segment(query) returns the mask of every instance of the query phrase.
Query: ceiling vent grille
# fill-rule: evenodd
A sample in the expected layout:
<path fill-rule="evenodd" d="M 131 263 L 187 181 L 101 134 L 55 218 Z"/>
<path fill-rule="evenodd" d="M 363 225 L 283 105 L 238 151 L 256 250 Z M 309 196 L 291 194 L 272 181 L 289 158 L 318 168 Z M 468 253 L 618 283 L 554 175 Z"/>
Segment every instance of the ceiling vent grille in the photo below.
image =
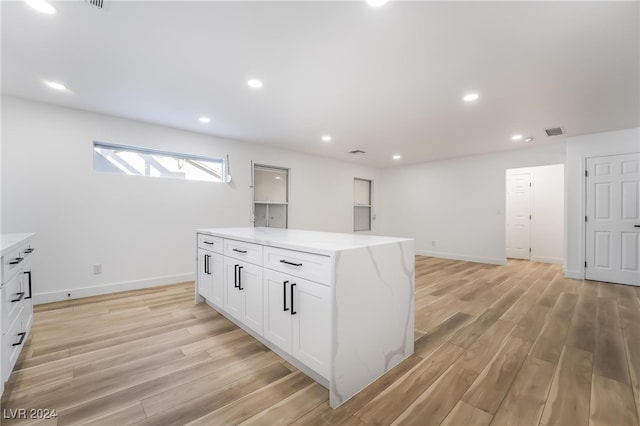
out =
<path fill-rule="evenodd" d="M 98 7 L 96 8 L 102 9 L 104 5 L 104 0 L 86 0 L 86 2 L 93 6 Z"/>
<path fill-rule="evenodd" d="M 367 152 L 358 149 L 356 150 L 350 151 L 347 153 L 355 155 L 365 154 Z"/>
<path fill-rule="evenodd" d="M 560 127 L 557 127 L 553 128 L 545 129 L 547 136 L 554 136 L 563 135 L 564 133 L 563 129 Z"/>

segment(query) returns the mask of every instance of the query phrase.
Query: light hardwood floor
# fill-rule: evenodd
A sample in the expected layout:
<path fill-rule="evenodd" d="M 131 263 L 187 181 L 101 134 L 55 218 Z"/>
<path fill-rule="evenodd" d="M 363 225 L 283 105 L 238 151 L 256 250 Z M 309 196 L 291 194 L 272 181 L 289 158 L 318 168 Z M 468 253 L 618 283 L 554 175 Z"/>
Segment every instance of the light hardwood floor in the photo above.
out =
<path fill-rule="evenodd" d="M 193 305 L 193 283 L 183 284 L 37 306 L 32 332 L 2 398 L 3 425 L 34 422 L 11 420 L 11 410 L 35 408 L 57 410 L 58 418 L 36 424 L 147 425 L 221 424 L 286 425 L 376 425 L 399 424 L 434 425 L 564 425 L 637 425 L 640 412 L 640 288 L 563 278 L 559 266 L 512 260 L 504 267 L 423 257 L 416 257 L 415 354 L 335 411 L 328 408 L 328 392 L 206 305 Z"/>

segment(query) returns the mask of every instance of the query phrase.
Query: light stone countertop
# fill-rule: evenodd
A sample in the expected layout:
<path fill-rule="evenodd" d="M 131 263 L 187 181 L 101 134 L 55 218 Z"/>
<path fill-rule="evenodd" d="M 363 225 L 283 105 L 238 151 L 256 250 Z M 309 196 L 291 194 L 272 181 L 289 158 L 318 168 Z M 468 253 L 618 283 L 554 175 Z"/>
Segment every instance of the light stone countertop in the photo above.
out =
<path fill-rule="evenodd" d="M 317 253 L 330 256 L 339 251 L 400 242 L 412 240 L 408 238 L 389 237 L 363 234 L 335 233 L 314 231 L 274 228 L 263 228 L 244 227 L 240 228 L 217 228 L 199 229 L 195 232 L 226 238 L 280 248 Z"/>
<path fill-rule="evenodd" d="M 27 239 L 35 235 L 35 233 L 12 233 L 10 234 L 0 234 L 0 244 L 1 248 L 0 252 L 0 256 L 3 256 L 8 253 L 15 248 L 26 239 Z"/>

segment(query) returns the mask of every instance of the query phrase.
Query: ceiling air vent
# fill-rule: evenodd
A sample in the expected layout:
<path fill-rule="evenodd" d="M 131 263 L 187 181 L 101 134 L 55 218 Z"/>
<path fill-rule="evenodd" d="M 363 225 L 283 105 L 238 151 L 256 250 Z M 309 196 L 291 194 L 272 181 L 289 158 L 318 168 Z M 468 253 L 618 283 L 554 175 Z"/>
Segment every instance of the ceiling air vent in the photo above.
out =
<path fill-rule="evenodd" d="M 546 134 L 549 136 L 554 136 L 563 135 L 564 133 L 563 129 L 560 127 L 557 127 L 553 128 L 545 129 Z"/>
<path fill-rule="evenodd" d="M 356 155 L 362 154 L 364 154 L 367 152 L 358 149 L 356 150 L 350 151 L 347 153 L 351 154 Z"/>
<path fill-rule="evenodd" d="M 86 2 L 93 6 L 98 7 L 96 8 L 102 9 L 104 5 L 104 0 L 86 0 Z"/>

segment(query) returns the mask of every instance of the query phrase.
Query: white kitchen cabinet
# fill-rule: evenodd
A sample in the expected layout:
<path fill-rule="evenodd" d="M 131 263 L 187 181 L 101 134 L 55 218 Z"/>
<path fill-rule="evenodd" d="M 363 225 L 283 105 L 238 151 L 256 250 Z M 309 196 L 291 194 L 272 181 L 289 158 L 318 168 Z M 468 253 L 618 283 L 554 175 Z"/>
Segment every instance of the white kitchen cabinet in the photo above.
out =
<path fill-rule="evenodd" d="M 330 290 L 328 286 L 271 270 L 265 268 L 263 280 L 265 295 L 264 337 L 326 379 L 329 380 L 330 334 Z"/>
<path fill-rule="evenodd" d="M 4 388 L 4 384 L 8 379 L 14 367 L 28 336 L 33 320 L 33 302 L 32 298 L 33 286 L 32 259 L 34 249 L 31 245 L 31 238 L 34 234 L 2 234 L 2 258 L 0 264 L 2 265 L 0 295 L 0 329 L 2 333 L 0 344 L 0 373 L 1 377 L 0 394 Z"/>
<path fill-rule="evenodd" d="M 225 293 L 224 311 L 226 312 L 260 335 L 263 335 L 263 306 L 262 267 L 224 256 L 224 271 Z"/>
<path fill-rule="evenodd" d="M 198 251 L 198 293 L 217 307 L 223 307 L 224 299 L 224 280 L 223 255 L 199 248 Z"/>
<path fill-rule="evenodd" d="M 205 239 L 222 248 L 224 275 L 224 304 L 220 308 L 204 295 L 207 302 L 250 334 L 329 390 L 331 408 L 337 407 L 412 354 L 414 338 L 414 245 L 411 239 L 352 234 L 341 234 L 273 228 L 220 228 L 197 230 L 198 249 Z M 198 254 L 198 292 L 202 291 L 200 282 L 210 279 L 202 273 L 204 255 Z"/>

